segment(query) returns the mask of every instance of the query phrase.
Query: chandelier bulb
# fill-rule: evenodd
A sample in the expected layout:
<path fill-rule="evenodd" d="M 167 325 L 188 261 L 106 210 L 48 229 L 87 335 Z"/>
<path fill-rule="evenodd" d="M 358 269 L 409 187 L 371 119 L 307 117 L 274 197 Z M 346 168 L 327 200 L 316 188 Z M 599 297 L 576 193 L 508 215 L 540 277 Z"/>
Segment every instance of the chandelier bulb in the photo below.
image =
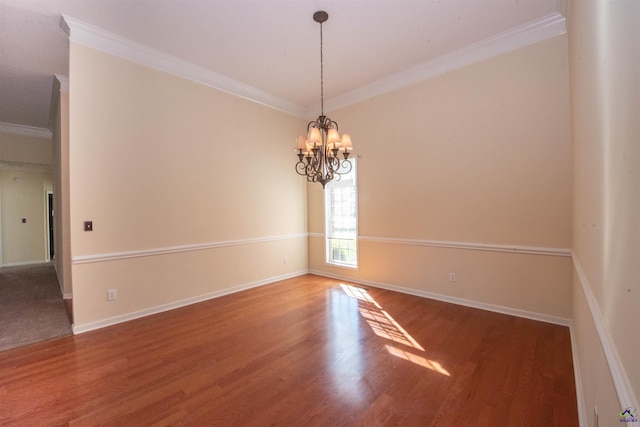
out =
<path fill-rule="evenodd" d="M 299 175 L 306 176 L 308 182 L 319 182 L 324 189 L 326 184 L 334 179 L 339 180 L 341 175 L 350 172 L 353 167 L 348 159 L 353 146 L 349 134 L 339 135 L 337 123 L 324 115 L 323 41 L 322 24 L 328 20 L 328 13 L 324 11 L 317 11 L 313 16 L 314 21 L 320 24 L 320 80 L 321 112 L 317 119 L 307 124 L 307 136 L 298 136 L 296 143 L 299 161 L 296 165 L 296 171 Z M 343 154 L 343 159 L 338 158 L 339 153 Z"/>

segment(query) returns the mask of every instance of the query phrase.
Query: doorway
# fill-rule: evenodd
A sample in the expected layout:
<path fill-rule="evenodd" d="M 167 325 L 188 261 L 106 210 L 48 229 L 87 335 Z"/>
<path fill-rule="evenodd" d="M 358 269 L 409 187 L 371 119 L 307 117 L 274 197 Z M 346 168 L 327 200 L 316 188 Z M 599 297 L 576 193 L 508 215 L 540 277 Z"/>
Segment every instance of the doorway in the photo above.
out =
<path fill-rule="evenodd" d="M 54 215 L 53 194 L 51 191 L 47 191 L 47 197 L 46 201 L 47 211 L 47 247 L 48 261 L 53 260 L 55 255 L 54 232 Z"/>

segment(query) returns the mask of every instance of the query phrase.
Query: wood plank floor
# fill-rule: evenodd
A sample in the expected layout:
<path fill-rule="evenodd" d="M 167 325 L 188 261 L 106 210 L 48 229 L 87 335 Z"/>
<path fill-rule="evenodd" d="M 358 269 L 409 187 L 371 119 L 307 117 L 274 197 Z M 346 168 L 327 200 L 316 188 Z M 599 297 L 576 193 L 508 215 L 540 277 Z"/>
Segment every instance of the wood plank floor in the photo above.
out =
<path fill-rule="evenodd" d="M 293 426 L 310 425 L 353 426 L 399 425 L 406 426 L 578 426 L 569 330 L 563 327 L 372 288 L 361 287 L 322 277 L 307 275 L 80 335 L 58 339 L 0 353 L 0 425 L 144 426 L 149 425 Z"/>

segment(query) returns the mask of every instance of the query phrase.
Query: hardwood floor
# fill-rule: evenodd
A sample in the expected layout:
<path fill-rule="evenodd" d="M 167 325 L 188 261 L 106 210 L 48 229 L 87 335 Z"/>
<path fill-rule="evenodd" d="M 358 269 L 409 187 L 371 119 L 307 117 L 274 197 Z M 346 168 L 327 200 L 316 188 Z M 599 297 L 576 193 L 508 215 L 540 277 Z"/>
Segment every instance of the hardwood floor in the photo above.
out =
<path fill-rule="evenodd" d="M 366 289 L 328 278 L 307 275 L 107 328 L 0 353 L 0 425 L 144 426 L 148 425 L 295 426 L 306 425 L 499 426 L 578 426 L 578 422 L 569 332 L 568 328 L 372 288 Z"/>

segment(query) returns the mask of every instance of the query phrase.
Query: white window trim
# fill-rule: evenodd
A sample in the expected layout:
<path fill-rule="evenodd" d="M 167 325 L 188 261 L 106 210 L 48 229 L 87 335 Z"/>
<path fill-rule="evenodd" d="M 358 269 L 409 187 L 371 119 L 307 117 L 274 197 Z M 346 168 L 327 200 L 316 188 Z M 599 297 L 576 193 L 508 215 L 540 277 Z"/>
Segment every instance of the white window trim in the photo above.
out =
<path fill-rule="evenodd" d="M 355 215 L 356 221 L 354 241 L 355 241 L 356 258 L 355 265 L 329 260 L 329 240 L 331 237 L 329 234 L 329 215 L 327 205 L 328 192 L 323 195 L 324 214 L 325 218 L 324 223 L 324 251 L 325 265 L 333 267 L 344 268 L 355 270 L 359 270 L 359 233 L 358 184 L 357 167 L 355 158 L 350 159 L 354 169 L 354 175 L 353 177 L 355 189 Z M 328 183 L 327 187 L 324 191 L 330 191 L 329 189 L 330 183 Z"/>

